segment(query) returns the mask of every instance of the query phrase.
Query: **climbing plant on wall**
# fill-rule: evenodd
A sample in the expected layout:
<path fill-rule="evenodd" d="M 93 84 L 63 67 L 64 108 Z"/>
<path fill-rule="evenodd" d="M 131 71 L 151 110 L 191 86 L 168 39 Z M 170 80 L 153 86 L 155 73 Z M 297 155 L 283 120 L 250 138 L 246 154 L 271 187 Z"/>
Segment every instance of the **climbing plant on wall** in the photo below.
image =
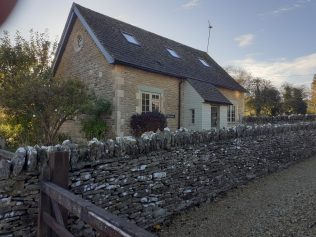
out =
<path fill-rule="evenodd" d="M 102 140 L 106 138 L 106 133 L 108 129 L 108 126 L 106 120 L 108 116 L 111 112 L 111 104 L 105 100 L 103 99 L 97 99 L 93 101 L 92 101 L 84 106 L 82 111 L 84 114 L 82 117 L 81 121 L 82 125 L 82 130 L 84 133 L 86 138 L 89 139 L 95 138 L 100 139 Z"/>

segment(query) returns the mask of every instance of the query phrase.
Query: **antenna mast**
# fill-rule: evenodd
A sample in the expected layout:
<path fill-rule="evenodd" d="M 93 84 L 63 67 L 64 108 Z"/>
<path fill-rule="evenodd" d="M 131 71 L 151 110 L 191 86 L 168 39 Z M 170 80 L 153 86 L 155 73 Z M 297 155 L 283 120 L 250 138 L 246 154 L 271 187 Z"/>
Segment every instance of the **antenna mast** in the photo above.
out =
<path fill-rule="evenodd" d="M 211 25 L 209 19 L 208 22 L 208 27 L 209 31 L 208 36 L 207 51 L 206 51 L 208 54 L 209 44 L 210 36 L 210 32 L 213 27 Z"/>

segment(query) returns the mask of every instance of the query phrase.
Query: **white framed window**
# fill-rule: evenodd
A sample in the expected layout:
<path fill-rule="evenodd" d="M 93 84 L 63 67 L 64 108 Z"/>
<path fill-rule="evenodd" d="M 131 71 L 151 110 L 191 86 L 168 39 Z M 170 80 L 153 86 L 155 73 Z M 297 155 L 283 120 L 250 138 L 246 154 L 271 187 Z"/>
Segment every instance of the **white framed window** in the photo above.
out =
<path fill-rule="evenodd" d="M 191 123 L 194 124 L 195 122 L 195 109 L 191 109 Z"/>
<path fill-rule="evenodd" d="M 227 121 L 230 122 L 235 122 L 236 120 L 236 111 L 237 109 L 235 105 L 229 105 L 227 109 Z"/>
<path fill-rule="evenodd" d="M 208 63 L 204 60 L 200 58 L 199 59 L 199 60 L 204 66 L 209 67 L 210 67 Z"/>
<path fill-rule="evenodd" d="M 170 54 L 171 55 L 176 58 L 180 58 L 180 57 L 177 53 L 177 52 L 172 49 L 168 48 L 167 49 L 167 50 Z"/>
<path fill-rule="evenodd" d="M 141 92 L 141 102 L 142 112 L 160 112 L 161 108 L 161 95 L 157 93 L 143 92 Z"/>
<path fill-rule="evenodd" d="M 122 33 L 125 38 L 128 42 L 136 45 L 140 45 L 140 44 L 135 37 L 127 33 Z"/>

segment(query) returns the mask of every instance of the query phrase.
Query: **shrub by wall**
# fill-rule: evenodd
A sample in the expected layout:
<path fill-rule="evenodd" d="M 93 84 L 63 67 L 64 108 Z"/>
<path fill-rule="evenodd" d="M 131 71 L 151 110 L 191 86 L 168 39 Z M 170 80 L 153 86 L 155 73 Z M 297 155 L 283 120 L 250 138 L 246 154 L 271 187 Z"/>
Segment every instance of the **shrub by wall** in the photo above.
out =
<path fill-rule="evenodd" d="M 0 160 L 0 235 L 27 236 L 35 236 L 39 188 L 38 182 L 39 168 L 47 159 L 47 152 L 56 149 L 65 149 L 70 151 L 69 161 L 71 166 L 69 181 L 69 190 L 98 205 L 145 228 L 157 223 L 162 222 L 174 214 L 194 205 L 211 200 L 219 194 L 251 180 L 268 174 L 284 168 L 298 161 L 314 155 L 316 151 L 316 122 L 276 126 L 271 125 L 259 126 L 240 126 L 234 129 L 215 131 L 191 132 L 184 129 L 172 133 L 167 129 L 160 133 L 146 133 L 139 138 L 125 137 L 101 142 L 96 140 L 90 141 L 87 147 L 81 147 L 68 141 L 54 147 L 33 147 L 19 148 L 11 161 Z M 79 236 L 92 236 L 91 230 L 87 230 L 79 220 L 70 228 Z"/>
<path fill-rule="evenodd" d="M 165 116 L 159 112 L 145 112 L 147 113 L 135 114 L 131 117 L 131 121 L 130 123 L 133 135 L 138 136 L 145 132 L 152 131 L 157 131 L 158 129 L 162 132 L 167 125 L 167 120 Z"/>

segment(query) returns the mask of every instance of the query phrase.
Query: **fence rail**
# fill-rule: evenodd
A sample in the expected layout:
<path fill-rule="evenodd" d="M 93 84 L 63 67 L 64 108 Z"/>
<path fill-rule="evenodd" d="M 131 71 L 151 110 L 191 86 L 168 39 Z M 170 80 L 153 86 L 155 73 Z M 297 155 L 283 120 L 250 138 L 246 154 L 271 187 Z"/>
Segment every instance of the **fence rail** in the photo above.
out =
<path fill-rule="evenodd" d="M 153 237 L 156 236 L 142 229 L 136 225 L 108 212 L 102 208 L 98 207 L 65 189 L 68 185 L 68 152 L 54 152 L 49 155 L 48 167 L 44 167 L 42 172 L 41 191 L 39 210 L 38 229 L 38 237 L 62 236 L 63 237 L 75 237 L 66 229 L 68 213 L 69 212 L 76 216 L 96 230 L 96 231 L 100 237 Z"/>

